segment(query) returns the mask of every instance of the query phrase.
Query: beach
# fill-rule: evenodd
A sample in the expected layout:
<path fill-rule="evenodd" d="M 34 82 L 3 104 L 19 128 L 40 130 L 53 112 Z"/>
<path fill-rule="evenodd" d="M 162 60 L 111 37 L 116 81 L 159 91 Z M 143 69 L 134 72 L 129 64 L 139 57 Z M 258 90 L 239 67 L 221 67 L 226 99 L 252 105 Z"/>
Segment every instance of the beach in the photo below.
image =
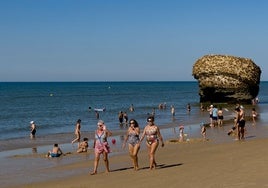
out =
<path fill-rule="evenodd" d="M 267 133 L 268 127 L 264 124 L 258 124 L 254 126 L 248 121 L 245 140 L 241 141 L 235 141 L 235 137 L 226 135 L 226 133 L 232 124 L 226 125 L 222 128 L 207 128 L 208 141 L 203 141 L 200 134 L 193 135 L 186 141 L 179 143 L 176 137 L 166 137 L 164 147 L 159 147 L 156 154 L 157 168 L 154 170 L 149 170 L 149 165 L 147 151 L 143 142 L 139 156 L 139 165 L 140 169 L 136 171 L 133 170 L 130 158 L 126 150 L 120 149 L 121 143 L 116 143 L 116 145 L 110 145 L 113 151 L 110 155 L 110 173 L 105 173 L 104 164 L 101 158 L 97 175 L 89 175 L 93 168 L 93 160 L 94 156 L 92 148 L 86 153 L 78 154 L 71 152 L 57 159 L 45 158 L 44 154 L 14 155 L 8 158 L 15 163 L 20 160 L 29 165 L 29 169 L 22 164 L 22 169 L 18 166 L 18 174 L 14 174 L 14 182 L 2 187 L 17 187 L 22 188 L 55 186 L 56 187 L 124 187 L 155 187 L 179 187 L 179 186 L 192 188 L 200 186 L 205 187 L 264 187 L 268 186 L 268 182 L 266 176 L 268 152 L 266 148 L 268 142 Z M 167 132 L 174 132 L 173 128 L 161 129 L 163 135 L 167 135 Z M 43 163 L 42 168 L 38 167 L 36 163 Z M 24 179 L 24 181 L 19 181 L 19 178 Z"/>
<path fill-rule="evenodd" d="M 235 136 L 228 136 L 227 132 L 233 127 L 234 109 L 235 104 L 218 104 L 224 108 L 224 127 L 207 128 L 207 136 L 208 140 L 204 142 L 200 133 L 202 123 L 209 124 L 209 116 L 208 111 L 201 111 L 197 98 L 192 97 L 188 100 L 185 96 L 194 96 L 196 91 L 196 85 L 192 83 L 132 83 L 127 90 L 119 90 L 126 87 L 126 83 L 114 83 L 109 90 L 110 95 L 98 97 L 97 92 L 108 89 L 105 83 L 52 83 L 62 96 L 58 97 L 62 104 L 60 108 L 55 104 L 56 94 L 51 97 L 46 95 L 47 91 L 42 89 L 51 87 L 51 83 L 25 83 L 24 95 L 30 97 L 17 97 L 17 102 L 11 104 L 15 110 L 21 102 L 26 105 L 17 113 L 7 110 L 3 110 L 6 118 L 2 122 L 1 128 L 0 153 L 0 176 L 1 187 L 42 187 L 46 186 L 61 187 L 105 187 L 109 186 L 118 187 L 147 187 L 153 186 L 162 187 L 166 186 L 171 187 L 196 187 L 202 185 L 202 187 L 262 187 L 266 186 L 264 178 L 265 159 L 266 153 L 265 149 L 268 137 L 268 101 L 265 97 L 266 87 L 262 92 L 261 103 L 255 106 L 260 116 L 254 126 L 250 117 L 252 105 L 244 105 L 247 117 L 246 124 L 246 133 L 244 141 L 235 141 Z M 126 125 L 118 126 L 117 112 L 123 108 L 127 110 L 130 104 L 129 98 L 134 99 L 135 112 L 129 113 L 129 119 L 134 118 L 139 122 L 142 131 L 146 123 L 147 113 L 157 106 L 159 101 L 167 101 L 168 108 L 164 110 L 156 109 L 155 122 L 159 127 L 165 141 L 165 147 L 159 147 L 156 154 L 156 158 L 158 166 L 156 170 L 150 171 L 145 141 L 142 143 L 139 155 L 139 171 L 133 171 L 127 148 L 122 149 L 122 142 L 127 129 Z M 88 111 L 88 105 L 92 99 L 96 100 L 96 96 L 105 103 L 108 110 L 101 116 L 113 134 L 108 140 L 112 151 L 109 155 L 111 172 L 106 175 L 103 162 L 101 159 L 97 175 L 92 176 L 88 175 L 93 169 L 94 152 L 92 147 L 96 120 L 93 112 Z M 87 153 L 76 154 L 77 144 L 70 144 L 74 137 L 74 124 L 69 122 L 77 119 L 77 113 L 82 116 L 82 129 L 81 138 L 89 137 L 89 149 Z M 26 112 L 33 115 L 28 120 L 37 120 L 38 124 L 36 139 L 29 139 L 28 121 L 24 120 Z M 64 155 L 58 158 L 46 158 L 47 151 L 52 149 L 53 143 L 58 143 L 63 151 Z M 185 138 L 183 143 L 178 143 L 179 128 L 183 124 Z M 43 91 L 42 95 L 31 95 L 27 88 L 36 86 L 36 92 Z M 169 107 L 171 103 L 176 105 L 176 115 L 172 118 Z M 152 93 L 157 93 L 159 88 L 164 89 L 163 96 L 170 96 L 164 100 L 160 94 L 152 97 Z M 14 89 L 10 90 L 7 101 L 15 98 L 11 94 L 18 90 L 19 83 Z M 186 103 L 191 99 L 192 108 L 190 113 L 186 111 Z M 69 87 L 81 91 L 78 97 L 75 92 L 70 94 Z M 136 97 L 135 90 L 144 90 L 141 95 L 146 97 Z M 174 84 L 178 86 L 178 90 L 171 93 Z M 94 92 L 90 90 L 90 97 L 87 91 L 90 87 L 96 88 Z M 119 102 L 118 97 L 122 98 L 126 96 L 131 97 Z M 111 101 L 112 88 L 116 88 L 114 93 Z M 116 139 L 116 143 L 112 144 L 111 139 Z M 89 97 L 85 103 L 85 97 Z M 31 102 L 36 100 L 35 105 Z M 186 93 L 184 88 L 188 88 Z M 39 105 L 44 107 L 39 109 Z"/>
<path fill-rule="evenodd" d="M 201 142 L 197 141 L 192 143 L 184 143 L 166 142 L 165 147 L 157 149 L 157 160 L 158 166 L 156 170 L 148 170 L 148 160 L 146 151 L 142 150 L 139 155 L 140 171 L 134 171 L 131 167 L 129 155 L 122 155 L 110 157 L 111 172 L 107 174 L 102 168 L 103 162 L 100 163 L 99 174 L 92 176 L 88 174 L 93 165 L 93 160 L 72 163 L 74 164 L 65 165 L 50 169 L 45 169 L 43 173 L 48 173 L 51 171 L 56 171 L 59 173 L 64 173 L 68 171 L 80 169 L 80 173 L 74 175 L 47 181 L 45 179 L 39 182 L 26 185 L 20 185 L 15 187 L 27 188 L 34 187 L 63 187 L 67 188 L 76 187 L 127 187 L 131 188 L 138 187 L 185 187 L 190 188 L 201 187 L 234 187 L 238 188 L 253 187 L 268 187 L 267 173 L 267 158 L 268 152 L 266 148 L 268 143 L 268 139 L 254 139 L 250 140 L 240 141 L 226 143 L 216 144 L 212 142 Z"/>

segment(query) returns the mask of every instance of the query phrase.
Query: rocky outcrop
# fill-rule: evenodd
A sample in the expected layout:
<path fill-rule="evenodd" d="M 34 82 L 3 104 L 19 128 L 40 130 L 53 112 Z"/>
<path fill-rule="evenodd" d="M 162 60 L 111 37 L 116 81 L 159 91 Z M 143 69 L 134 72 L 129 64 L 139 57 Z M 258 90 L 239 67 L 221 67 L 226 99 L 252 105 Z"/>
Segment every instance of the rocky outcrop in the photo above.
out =
<path fill-rule="evenodd" d="M 206 55 L 196 61 L 193 67 L 193 74 L 194 78 L 198 80 L 199 84 L 199 88 L 200 102 L 232 102 L 249 103 L 258 95 L 261 71 L 260 67 L 255 64 L 251 59 L 231 56 L 223 55 Z"/>

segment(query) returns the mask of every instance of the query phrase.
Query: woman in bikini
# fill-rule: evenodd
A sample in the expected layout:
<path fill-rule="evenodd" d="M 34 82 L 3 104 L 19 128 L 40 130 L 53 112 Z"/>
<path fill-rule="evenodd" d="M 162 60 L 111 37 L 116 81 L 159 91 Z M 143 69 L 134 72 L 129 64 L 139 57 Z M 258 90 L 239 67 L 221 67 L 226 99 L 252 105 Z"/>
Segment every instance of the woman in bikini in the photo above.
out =
<path fill-rule="evenodd" d="M 81 130 L 80 132 L 81 126 L 81 121 L 79 118 L 76 123 L 75 129 L 75 133 L 76 137 L 72 142 L 73 145 L 75 142 L 78 142 L 78 148 L 79 146 L 81 135 Z"/>
<path fill-rule="evenodd" d="M 130 125 L 127 131 L 125 139 L 123 143 L 122 149 L 123 148 L 125 148 L 126 142 L 128 142 L 129 154 L 133 162 L 133 164 L 134 170 L 138 170 L 138 157 L 137 155 L 140 148 L 139 139 L 140 129 L 138 124 L 136 120 L 132 119 L 128 122 L 130 122 Z"/>
<path fill-rule="evenodd" d="M 101 153 L 102 154 L 106 169 L 106 173 L 107 172 L 111 171 L 109 169 L 108 153 L 110 153 L 110 149 L 107 141 L 107 137 L 110 136 L 108 131 L 106 130 L 108 129 L 104 129 L 104 122 L 101 120 L 99 120 L 97 125 L 99 126 L 95 132 L 95 138 L 93 147 L 95 150 L 94 168 L 93 172 L 89 174 L 94 175 L 96 175 L 100 157 Z"/>
<path fill-rule="evenodd" d="M 148 124 L 145 127 L 143 133 L 141 137 L 140 142 L 140 144 L 146 135 L 146 143 L 148 150 L 149 159 L 150 163 L 150 170 L 155 169 L 156 167 L 155 157 L 155 153 L 157 149 L 159 144 L 159 139 L 161 142 L 161 146 L 164 147 L 164 144 L 162 136 L 160 132 L 160 130 L 157 125 L 154 124 L 154 117 L 148 117 L 147 120 Z"/>

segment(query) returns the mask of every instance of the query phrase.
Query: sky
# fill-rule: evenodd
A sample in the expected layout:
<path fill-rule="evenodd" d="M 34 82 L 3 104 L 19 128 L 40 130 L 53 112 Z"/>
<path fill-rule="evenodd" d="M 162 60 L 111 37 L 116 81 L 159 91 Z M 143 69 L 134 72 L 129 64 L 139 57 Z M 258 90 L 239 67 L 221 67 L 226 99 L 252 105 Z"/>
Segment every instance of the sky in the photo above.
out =
<path fill-rule="evenodd" d="M 268 81 L 268 67 L 266 63 L 268 56 L 267 48 L 268 42 L 268 1 L 263 0 L 129 0 L 0 0 L 0 82 L 13 81 L 195 81 L 192 75 L 192 69 L 195 62 L 204 55 L 211 54 L 229 55 L 248 58 L 252 59 L 262 69 L 261 81 Z"/>

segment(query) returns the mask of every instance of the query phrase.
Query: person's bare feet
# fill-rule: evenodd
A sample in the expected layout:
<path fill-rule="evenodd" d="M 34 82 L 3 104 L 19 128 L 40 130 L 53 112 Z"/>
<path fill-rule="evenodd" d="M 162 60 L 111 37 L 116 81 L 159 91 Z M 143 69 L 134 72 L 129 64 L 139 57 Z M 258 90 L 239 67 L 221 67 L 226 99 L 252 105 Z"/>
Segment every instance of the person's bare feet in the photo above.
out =
<path fill-rule="evenodd" d="M 98 173 L 96 172 L 91 172 L 90 175 L 96 175 Z"/>

